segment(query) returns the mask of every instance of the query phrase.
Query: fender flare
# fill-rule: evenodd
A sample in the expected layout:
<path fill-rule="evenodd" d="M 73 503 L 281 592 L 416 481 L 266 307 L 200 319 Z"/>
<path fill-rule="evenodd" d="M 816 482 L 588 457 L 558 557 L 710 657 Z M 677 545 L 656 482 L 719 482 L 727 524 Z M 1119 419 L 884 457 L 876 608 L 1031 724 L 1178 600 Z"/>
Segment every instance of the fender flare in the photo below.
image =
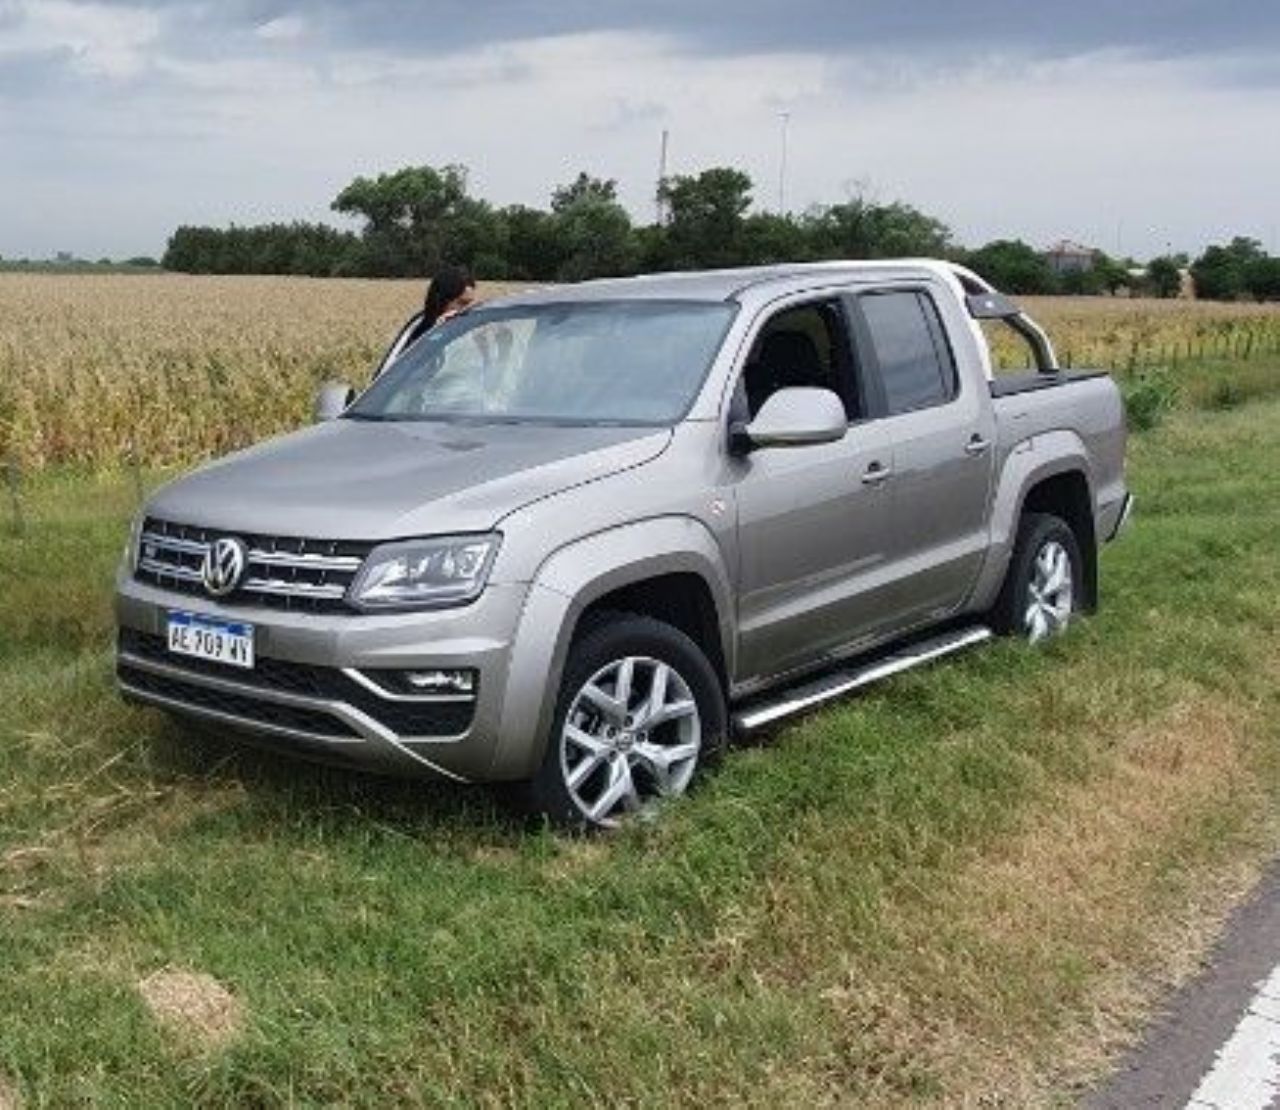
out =
<path fill-rule="evenodd" d="M 993 604 L 1003 582 L 1028 492 L 1042 481 L 1064 474 L 1079 473 L 1084 477 L 1096 517 L 1096 498 L 1094 478 L 1086 445 L 1079 435 L 1070 430 L 1061 429 L 1031 435 L 1017 444 L 1007 453 L 990 502 L 988 553 L 974 586 L 970 609 L 984 610 Z"/>
<path fill-rule="evenodd" d="M 590 605 L 617 589 L 673 573 L 696 574 L 707 586 L 715 605 L 722 655 L 730 674 L 734 657 L 732 584 L 723 553 L 713 533 L 701 521 L 689 516 L 663 516 L 611 528 L 567 543 L 546 558 L 535 574 L 513 638 L 500 723 L 491 772 L 493 778 L 517 779 L 530 776 L 541 761 L 567 655 L 579 618 Z"/>

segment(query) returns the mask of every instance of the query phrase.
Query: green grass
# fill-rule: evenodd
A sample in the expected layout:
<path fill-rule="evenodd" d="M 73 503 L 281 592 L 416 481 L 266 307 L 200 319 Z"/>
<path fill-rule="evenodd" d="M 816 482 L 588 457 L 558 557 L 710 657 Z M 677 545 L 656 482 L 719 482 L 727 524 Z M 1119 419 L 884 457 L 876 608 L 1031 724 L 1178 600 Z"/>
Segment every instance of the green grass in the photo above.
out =
<path fill-rule="evenodd" d="M 656 824 L 585 842 L 522 827 L 483 791 L 383 782 L 239 750 L 116 700 L 110 681 L 108 586 L 134 499 L 128 479 L 46 475 L 26 494 L 27 535 L 0 534 L 0 1070 L 32 1105 L 613 1104 L 956 1101 L 998 1096 L 1017 1103 L 1063 1098 L 1139 1020 L 1156 984 L 1192 959 L 1254 864 L 1280 845 L 1276 675 L 1280 674 L 1280 403 L 1263 401 L 1215 412 L 1180 412 L 1132 444 L 1131 479 L 1140 505 L 1130 532 L 1103 555 L 1103 611 L 1042 652 L 1004 643 L 902 678 L 788 729 L 767 747 L 733 752 L 722 770 Z M 167 965 L 212 973 L 242 1001 L 246 1026 L 229 1046 L 207 1051 L 155 1025 L 136 990 L 141 978 Z"/>

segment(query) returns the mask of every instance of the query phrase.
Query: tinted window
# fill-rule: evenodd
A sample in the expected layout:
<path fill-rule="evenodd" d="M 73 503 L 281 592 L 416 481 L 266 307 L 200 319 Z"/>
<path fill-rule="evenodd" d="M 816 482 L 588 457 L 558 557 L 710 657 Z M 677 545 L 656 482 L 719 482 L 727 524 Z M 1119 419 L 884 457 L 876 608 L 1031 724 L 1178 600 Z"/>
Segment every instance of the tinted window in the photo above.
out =
<path fill-rule="evenodd" d="M 912 290 L 863 296 L 860 302 L 880 370 L 888 415 L 897 414 L 944 403 L 955 394 L 955 371 L 934 305 L 926 295 Z"/>
<path fill-rule="evenodd" d="M 432 329 L 397 358 L 345 415 L 354 419 L 520 421 L 665 424 L 675 421 L 691 405 L 736 309 L 725 303 L 642 301 L 560 303 L 474 309 Z"/>

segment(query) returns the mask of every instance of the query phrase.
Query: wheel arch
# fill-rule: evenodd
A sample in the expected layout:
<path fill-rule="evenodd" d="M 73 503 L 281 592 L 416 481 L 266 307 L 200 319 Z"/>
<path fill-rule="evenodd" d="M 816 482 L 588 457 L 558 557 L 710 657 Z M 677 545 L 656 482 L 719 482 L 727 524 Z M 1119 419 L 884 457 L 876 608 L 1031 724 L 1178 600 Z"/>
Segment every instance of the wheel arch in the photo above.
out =
<path fill-rule="evenodd" d="M 1065 522 L 1075 535 L 1082 561 L 1083 608 L 1090 613 L 1096 609 L 1098 597 L 1098 550 L 1092 493 L 1086 476 L 1081 470 L 1071 469 L 1041 479 L 1025 492 L 1018 517 L 1030 512 L 1052 514 Z"/>
<path fill-rule="evenodd" d="M 1080 436 L 1066 429 L 1031 436 L 1013 447 L 1005 457 L 991 501 L 988 556 L 974 586 L 969 609 L 983 612 L 993 604 L 1004 580 L 1020 520 L 1027 509 L 1063 516 L 1075 531 L 1085 564 L 1085 608 L 1094 609 L 1097 599 L 1097 563 L 1095 485 L 1088 450 Z"/>
<path fill-rule="evenodd" d="M 733 608 L 729 574 L 716 538 L 701 522 L 689 517 L 669 517 L 638 522 L 580 539 L 556 551 L 539 568 L 513 641 L 499 735 L 491 774 L 495 778 L 519 778 L 531 772 L 541 760 L 569 648 L 585 622 L 604 611 L 617 610 L 650 616 L 679 628 L 705 651 L 726 690 L 733 665 Z"/>

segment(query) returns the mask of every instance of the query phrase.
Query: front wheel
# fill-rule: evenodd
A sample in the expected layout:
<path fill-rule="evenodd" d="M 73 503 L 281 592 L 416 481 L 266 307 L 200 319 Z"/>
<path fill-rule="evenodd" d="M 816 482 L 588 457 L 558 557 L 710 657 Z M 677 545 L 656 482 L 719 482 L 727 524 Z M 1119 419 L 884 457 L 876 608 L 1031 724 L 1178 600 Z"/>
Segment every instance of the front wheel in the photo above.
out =
<path fill-rule="evenodd" d="M 1046 513 L 1026 513 L 1021 520 L 1005 581 L 992 613 L 992 620 L 998 632 L 1022 636 L 1033 644 L 1063 633 L 1080 605 L 1082 561 L 1078 542 L 1072 529 L 1059 517 Z"/>
<path fill-rule="evenodd" d="M 721 754 L 728 728 L 722 685 L 706 656 L 688 636 L 673 627 L 647 617 L 614 613 L 603 618 L 575 641 L 567 660 L 556 713 L 542 763 L 527 791 L 532 808 L 559 824 L 582 828 L 613 828 L 629 815 L 652 813 L 665 800 L 685 793 L 699 770 Z"/>

